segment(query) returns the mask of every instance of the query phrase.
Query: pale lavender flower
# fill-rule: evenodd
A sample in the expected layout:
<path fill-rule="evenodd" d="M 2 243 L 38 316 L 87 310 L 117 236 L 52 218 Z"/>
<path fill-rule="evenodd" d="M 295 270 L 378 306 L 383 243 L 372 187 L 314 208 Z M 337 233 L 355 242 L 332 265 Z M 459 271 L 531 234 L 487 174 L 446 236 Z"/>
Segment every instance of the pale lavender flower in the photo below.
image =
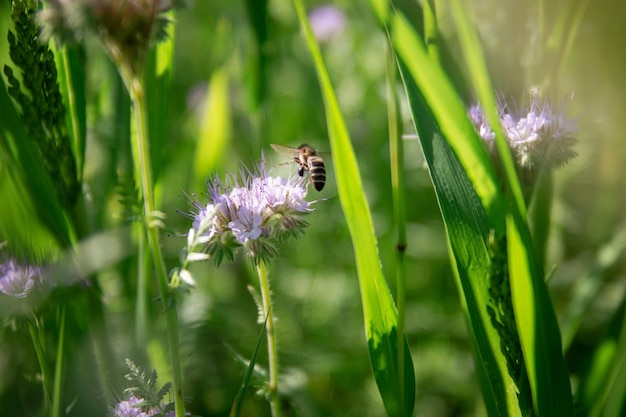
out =
<path fill-rule="evenodd" d="M 149 417 L 154 416 L 160 413 L 163 415 L 159 409 L 155 407 L 146 407 L 146 400 L 130 395 L 129 400 L 125 400 L 118 403 L 115 407 L 111 409 L 111 414 L 115 417 Z M 165 413 L 165 417 L 175 417 L 175 413 L 173 410 Z"/>
<path fill-rule="evenodd" d="M 303 218 L 304 214 L 312 211 L 311 202 L 305 200 L 308 184 L 297 176 L 286 178 L 269 176 L 263 159 L 254 172 L 242 171 L 239 176 L 230 176 L 225 185 L 217 177 L 207 183 L 209 204 L 202 204 L 195 195 L 191 200 L 194 210 L 186 215 L 193 220 L 191 233 L 196 239 L 201 238 L 207 253 L 212 256 L 218 265 L 225 257 L 232 259 L 236 249 L 241 246 L 256 264 L 277 255 L 278 246 L 289 237 L 299 235 L 308 224 Z M 188 248 L 188 252 L 192 252 L 194 248 Z"/>
<path fill-rule="evenodd" d="M 0 292 L 16 298 L 25 298 L 35 286 L 41 284 L 42 270 L 38 266 L 28 265 L 23 265 L 19 263 L 14 259 L 9 259 L 8 261 L 0 265 Z"/>
<path fill-rule="evenodd" d="M 573 135 L 575 131 L 575 125 L 573 121 L 565 118 L 562 114 L 553 110 L 552 104 L 536 95 L 532 95 L 528 109 L 512 111 L 501 99 L 498 103 L 498 112 L 501 124 L 510 147 L 516 159 L 517 165 L 523 169 L 530 170 L 545 166 L 556 167 L 564 164 L 577 155 L 572 148 L 576 141 Z M 479 135 L 493 152 L 495 135 L 487 122 L 485 116 L 479 105 L 473 105 L 468 111 L 468 115 Z"/>
<path fill-rule="evenodd" d="M 315 38 L 320 42 L 324 42 L 328 41 L 339 34 L 345 26 L 346 19 L 344 13 L 336 7 L 332 5 L 327 5 L 314 8 L 309 15 L 309 19 Z"/>

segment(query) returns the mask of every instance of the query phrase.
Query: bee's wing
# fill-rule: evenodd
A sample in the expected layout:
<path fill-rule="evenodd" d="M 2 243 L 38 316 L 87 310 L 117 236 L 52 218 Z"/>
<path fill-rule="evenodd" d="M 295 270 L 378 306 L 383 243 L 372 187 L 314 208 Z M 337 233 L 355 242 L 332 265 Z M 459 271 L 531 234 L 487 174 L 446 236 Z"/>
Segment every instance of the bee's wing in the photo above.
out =
<path fill-rule="evenodd" d="M 284 145 L 272 144 L 271 143 L 271 147 L 277 152 L 282 153 L 294 154 L 299 152 L 300 151 L 296 148 Z"/>

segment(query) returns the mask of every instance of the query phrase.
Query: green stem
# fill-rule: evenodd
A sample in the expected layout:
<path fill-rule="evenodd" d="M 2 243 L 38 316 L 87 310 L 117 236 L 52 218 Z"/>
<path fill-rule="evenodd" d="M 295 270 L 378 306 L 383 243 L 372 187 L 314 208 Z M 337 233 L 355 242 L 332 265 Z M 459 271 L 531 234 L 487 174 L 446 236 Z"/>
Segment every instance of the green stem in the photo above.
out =
<path fill-rule="evenodd" d="M 121 68 L 122 77 L 126 80 L 133 105 L 136 131 L 133 137 L 133 154 L 136 170 L 140 178 L 141 194 L 143 198 L 144 210 L 144 217 L 148 246 L 155 265 L 157 283 L 160 297 L 166 316 L 167 335 L 170 352 L 170 357 L 175 404 L 175 417 L 184 417 L 184 400 L 182 386 L 182 372 L 179 349 L 177 311 L 172 294 L 169 292 L 167 273 L 159 241 L 159 223 L 155 217 L 156 213 L 153 178 L 149 148 L 147 114 L 145 99 L 144 81 L 139 77 L 132 76 L 128 78 L 123 75 L 128 75 L 131 71 L 124 72 Z"/>
<path fill-rule="evenodd" d="M 268 348 L 269 387 L 270 404 L 273 417 L 280 417 L 280 402 L 278 392 L 278 369 L 277 346 L 275 334 L 273 314 L 271 307 L 270 286 L 265 264 L 261 261 L 257 267 L 263 304 L 264 314 L 267 318 L 266 329 Z"/>
<path fill-rule="evenodd" d="M 406 415 L 405 406 L 405 342 L 404 338 L 405 320 L 406 277 L 405 262 L 405 257 L 407 242 L 405 221 L 406 223 L 404 185 L 404 153 L 402 140 L 399 130 L 400 120 L 396 90 L 396 74 L 395 57 L 391 43 L 388 48 L 387 66 L 388 118 L 388 123 L 390 150 L 391 179 L 394 211 L 394 223 L 396 227 L 397 238 L 396 249 L 396 298 L 398 313 L 397 346 L 398 364 L 397 374 L 400 399 L 400 403 L 403 407 L 401 415 Z"/>
<path fill-rule="evenodd" d="M 65 322 L 65 306 L 61 305 L 59 339 L 57 347 L 57 354 L 55 368 L 54 381 L 53 388 L 52 417 L 59 417 L 61 413 L 61 401 L 62 387 L 64 360 L 64 344 Z"/>
<path fill-rule="evenodd" d="M 146 237 L 141 230 L 137 237 L 138 251 L 138 276 L 136 300 L 135 315 L 135 339 L 138 346 L 145 346 L 148 340 L 148 322 L 147 318 L 148 304 L 148 272 L 151 261 L 146 243 Z"/>
<path fill-rule="evenodd" d="M 51 384 L 52 380 L 52 375 L 47 363 L 45 356 L 43 337 L 42 333 L 39 330 L 38 322 L 36 318 L 32 320 L 34 321 L 28 320 L 28 324 L 29 330 L 35 351 L 39 364 L 42 375 L 46 410 L 49 410 L 52 404 L 52 389 Z"/>

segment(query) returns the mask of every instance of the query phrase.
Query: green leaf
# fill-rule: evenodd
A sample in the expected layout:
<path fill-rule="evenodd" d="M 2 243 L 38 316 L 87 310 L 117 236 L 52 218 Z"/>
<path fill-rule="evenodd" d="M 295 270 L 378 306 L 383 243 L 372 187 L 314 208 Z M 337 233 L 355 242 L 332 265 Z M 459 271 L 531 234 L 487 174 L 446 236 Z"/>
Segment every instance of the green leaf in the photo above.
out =
<path fill-rule="evenodd" d="M 148 54 L 145 73 L 146 99 L 152 168 L 155 181 L 159 178 L 162 164 L 162 157 L 168 133 L 168 123 L 170 88 L 173 69 L 174 39 L 174 31 L 175 25 L 171 24 L 166 27 L 168 35 L 166 39 L 158 43 Z M 168 18 L 174 19 L 174 11 L 170 10 L 167 14 Z"/>
<path fill-rule="evenodd" d="M 247 55 L 244 67 L 244 77 L 246 86 L 247 100 L 249 106 L 252 111 L 258 111 L 267 93 L 267 78 L 269 60 L 267 43 L 269 30 L 268 32 L 268 0 L 246 0 L 245 3 L 248 19 L 254 38 L 253 46 L 247 48 Z"/>
<path fill-rule="evenodd" d="M 324 99 L 329 136 L 339 197 L 353 242 L 361 292 L 365 324 L 365 329 L 374 375 L 388 415 L 393 416 L 410 416 L 414 407 L 415 389 L 413 366 L 408 346 L 405 347 L 404 390 L 401 391 L 398 377 L 397 338 L 397 313 L 388 287 L 383 275 L 371 216 L 364 192 L 356 158 L 329 76 L 300 0 L 293 1 L 304 34 L 305 40 L 313 58 Z"/>
<path fill-rule="evenodd" d="M 244 374 L 243 379 L 235 400 L 232 406 L 229 416 L 232 417 L 237 417 L 240 415 L 246 391 L 250 384 L 255 369 L 256 361 L 264 335 L 266 331 L 267 320 L 267 316 L 266 316 L 258 338 L 251 358 Z"/>
<path fill-rule="evenodd" d="M 63 98 L 66 109 L 66 120 L 67 130 L 72 143 L 72 148 L 76 162 L 78 181 L 82 182 L 84 163 L 86 136 L 86 109 L 85 86 L 85 73 L 77 50 L 65 44 L 62 48 L 56 50 L 57 64 L 58 71 L 59 89 Z"/>

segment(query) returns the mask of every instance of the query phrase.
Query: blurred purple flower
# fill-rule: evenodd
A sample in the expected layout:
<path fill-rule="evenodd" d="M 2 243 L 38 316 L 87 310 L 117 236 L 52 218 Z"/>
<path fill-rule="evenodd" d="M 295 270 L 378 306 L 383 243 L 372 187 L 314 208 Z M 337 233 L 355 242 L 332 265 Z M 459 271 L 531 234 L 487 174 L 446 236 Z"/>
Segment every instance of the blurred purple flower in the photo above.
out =
<path fill-rule="evenodd" d="M 500 99 L 498 103 L 498 113 L 506 138 L 519 166 L 525 169 L 532 169 L 545 163 L 554 167 L 563 165 L 577 155 L 572 148 L 576 141 L 574 137 L 575 127 L 574 121 L 566 118 L 560 113 L 554 110 L 551 104 L 545 99 L 540 98 L 537 94 L 532 94 L 528 108 L 515 111 L 511 111 L 511 107 L 517 109 L 515 105 L 509 106 Z M 468 115 L 479 135 L 488 146 L 490 151 L 494 151 L 494 144 L 495 134 L 490 127 L 480 106 L 476 104 L 469 108 Z"/>
<path fill-rule="evenodd" d="M 314 35 L 319 42 L 326 42 L 339 34 L 345 26 L 346 19 L 344 13 L 336 7 L 332 5 L 325 5 L 313 9 L 309 14 L 309 19 Z"/>
<path fill-rule="evenodd" d="M 145 408 L 146 400 L 130 395 L 128 402 L 125 400 L 117 404 L 111 411 L 112 415 L 115 417 L 152 417 L 162 412 L 159 409 L 154 407 L 150 408 Z M 165 417 L 175 417 L 175 413 L 173 410 L 165 413 Z"/>
<path fill-rule="evenodd" d="M 22 265 L 13 259 L 9 259 L 8 261 L 0 265 L 0 292 L 16 298 L 25 298 L 35 286 L 41 283 L 42 279 L 42 271 L 40 267 L 29 265 Z"/>

